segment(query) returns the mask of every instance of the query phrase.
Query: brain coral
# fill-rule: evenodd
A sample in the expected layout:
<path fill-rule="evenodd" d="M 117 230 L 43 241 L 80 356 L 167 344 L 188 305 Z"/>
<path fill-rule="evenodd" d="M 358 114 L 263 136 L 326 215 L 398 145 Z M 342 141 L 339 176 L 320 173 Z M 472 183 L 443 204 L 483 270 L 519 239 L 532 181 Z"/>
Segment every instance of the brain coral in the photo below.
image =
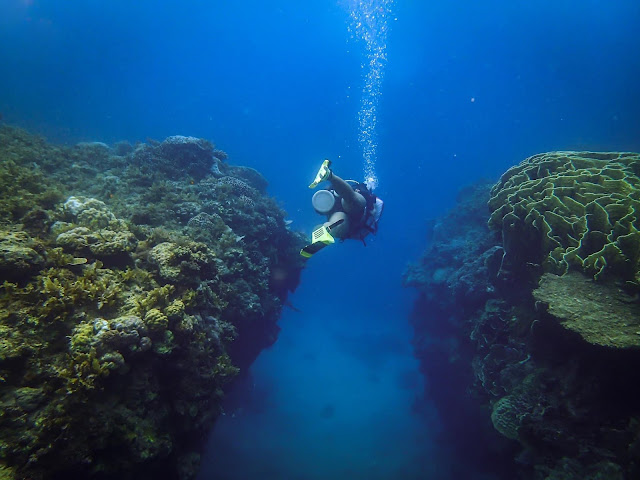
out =
<path fill-rule="evenodd" d="M 622 278 L 636 288 L 640 287 L 640 219 L 640 153 L 552 152 L 535 155 L 508 170 L 491 190 L 489 227 L 501 231 L 505 253 L 501 270 L 507 275 L 510 269 L 522 267 L 527 262 L 540 262 L 545 271 L 562 275 L 570 269 L 580 270 L 596 279 L 604 275 Z"/>
<path fill-rule="evenodd" d="M 514 440 L 518 439 L 518 431 L 520 426 L 521 416 L 518 406 L 519 404 L 516 399 L 510 396 L 505 396 L 495 403 L 492 410 L 491 419 L 495 429 L 507 438 Z"/>

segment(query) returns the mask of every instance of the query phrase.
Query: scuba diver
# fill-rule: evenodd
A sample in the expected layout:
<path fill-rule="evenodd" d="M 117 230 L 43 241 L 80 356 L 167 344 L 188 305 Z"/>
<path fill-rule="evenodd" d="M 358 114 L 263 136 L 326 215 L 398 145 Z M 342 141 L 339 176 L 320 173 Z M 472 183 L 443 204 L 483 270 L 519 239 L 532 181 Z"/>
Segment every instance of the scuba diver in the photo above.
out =
<path fill-rule="evenodd" d="M 312 243 L 303 248 L 300 253 L 304 258 L 309 258 L 320 250 L 328 245 L 335 243 L 335 237 L 341 240 L 350 239 L 360 240 L 365 244 L 364 240 L 367 235 L 377 232 L 378 225 L 383 209 L 383 201 L 372 192 L 365 183 L 349 180 L 343 180 L 330 170 L 331 160 L 324 160 L 314 180 L 308 187 L 314 189 L 323 181 L 330 181 L 330 188 L 317 191 L 312 198 L 312 204 L 316 212 L 327 217 L 327 221 L 312 232 Z"/>

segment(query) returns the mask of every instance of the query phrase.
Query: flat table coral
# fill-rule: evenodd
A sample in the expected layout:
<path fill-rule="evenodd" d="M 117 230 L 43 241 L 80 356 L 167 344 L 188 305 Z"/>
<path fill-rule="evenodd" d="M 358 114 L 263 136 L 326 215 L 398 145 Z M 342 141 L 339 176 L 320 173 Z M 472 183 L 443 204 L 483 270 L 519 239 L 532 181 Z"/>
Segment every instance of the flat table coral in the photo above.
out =
<path fill-rule="evenodd" d="M 631 297 L 612 284 L 596 283 L 578 272 L 571 272 L 563 276 L 545 274 L 541 277 L 539 286 L 533 293 L 535 299 L 545 305 L 549 312 L 564 328 L 576 332 L 586 341 L 593 344 L 616 348 L 640 347 L 640 305 Z"/>

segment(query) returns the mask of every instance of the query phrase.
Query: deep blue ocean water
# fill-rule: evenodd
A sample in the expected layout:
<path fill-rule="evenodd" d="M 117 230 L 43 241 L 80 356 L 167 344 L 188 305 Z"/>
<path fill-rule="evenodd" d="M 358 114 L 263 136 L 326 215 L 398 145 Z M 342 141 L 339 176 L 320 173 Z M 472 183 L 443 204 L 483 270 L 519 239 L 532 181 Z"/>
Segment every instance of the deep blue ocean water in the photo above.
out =
<path fill-rule="evenodd" d="M 350 479 L 445 478 L 454 459 L 433 456 L 438 420 L 434 412 L 415 415 L 414 402 L 422 393 L 422 382 L 412 355 L 408 320 L 413 294 L 401 287 L 401 271 L 424 249 L 428 220 L 451 208 L 458 189 L 480 178 L 493 178 L 531 154 L 552 150 L 640 150 L 640 3 L 633 0 L 450 1 L 372 0 L 363 3 L 390 7 L 383 78 L 377 98 L 377 193 L 387 202 L 379 234 L 366 248 L 353 241 L 326 249 L 311 260 L 291 301 L 297 310 L 284 310 L 280 340 L 258 358 L 233 407 L 218 423 L 203 461 L 201 479 Z M 353 0 L 282 1 L 108 1 L 0 0 L 0 111 L 3 121 L 41 133 L 54 142 L 141 140 L 179 134 L 209 138 L 229 154 L 229 162 L 258 168 L 270 182 L 270 194 L 279 199 L 297 228 L 309 232 L 320 220 L 311 209 L 309 183 L 323 158 L 332 158 L 337 174 L 361 180 L 363 167 L 358 120 L 366 54 L 364 43 L 354 38 L 348 10 L 362 8 Z M 358 283 L 341 273 L 355 269 L 361 272 Z"/>

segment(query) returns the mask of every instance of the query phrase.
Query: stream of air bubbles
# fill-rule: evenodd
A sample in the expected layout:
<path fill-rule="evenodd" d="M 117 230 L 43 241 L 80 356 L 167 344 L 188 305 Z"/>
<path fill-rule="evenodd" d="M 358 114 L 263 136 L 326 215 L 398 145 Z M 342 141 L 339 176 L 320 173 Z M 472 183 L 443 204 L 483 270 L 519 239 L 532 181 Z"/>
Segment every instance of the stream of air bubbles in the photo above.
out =
<path fill-rule="evenodd" d="M 373 190 L 378 184 L 378 178 L 376 172 L 377 148 L 377 111 L 387 57 L 386 51 L 387 43 L 388 25 L 394 0 L 349 0 L 347 3 L 350 17 L 349 32 L 352 37 L 364 42 L 366 55 L 362 62 L 363 78 L 364 83 L 361 94 L 360 106 L 358 114 L 358 141 L 362 154 L 365 183 Z"/>

